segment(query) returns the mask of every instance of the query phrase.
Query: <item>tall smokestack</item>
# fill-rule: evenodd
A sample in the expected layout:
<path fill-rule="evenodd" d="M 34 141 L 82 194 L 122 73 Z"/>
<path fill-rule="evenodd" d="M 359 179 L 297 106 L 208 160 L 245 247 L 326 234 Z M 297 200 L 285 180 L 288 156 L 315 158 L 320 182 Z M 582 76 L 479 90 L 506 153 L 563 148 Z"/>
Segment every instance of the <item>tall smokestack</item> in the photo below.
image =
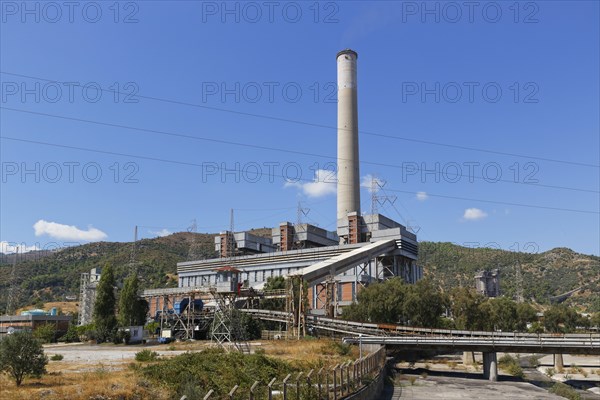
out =
<path fill-rule="evenodd" d="M 349 49 L 340 51 L 337 55 L 338 110 L 337 155 L 338 172 L 337 195 L 337 219 L 347 220 L 347 213 L 356 212 L 360 215 L 359 151 L 358 144 L 357 88 L 357 53 Z"/>

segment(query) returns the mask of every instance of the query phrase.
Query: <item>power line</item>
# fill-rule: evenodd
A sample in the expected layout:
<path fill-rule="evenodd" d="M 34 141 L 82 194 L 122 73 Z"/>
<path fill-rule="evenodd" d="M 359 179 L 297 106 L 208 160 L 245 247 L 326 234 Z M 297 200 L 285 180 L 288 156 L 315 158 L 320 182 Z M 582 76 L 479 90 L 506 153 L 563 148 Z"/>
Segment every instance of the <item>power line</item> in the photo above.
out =
<path fill-rule="evenodd" d="M 103 126 L 107 126 L 135 131 L 144 132 L 187 139 L 251 148 L 262 150 L 279 152 L 337 160 L 337 157 L 320 154 L 253 144 L 191 135 L 187 134 L 152 129 L 92 120 L 78 118 L 38 112 L 27 110 L 4 107 L 0 107 L 1 109 L 35 115 L 86 123 Z M 527 185 L 555 189 L 595 193 L 600 193 L 599 191 L 588 189 L 525 182 L 503 179 L 493 179 L 498 182 Z M 400 169 L 404 171 L 407 167 L 403 165 L 399 165 L 368 161 L 360 161 L 360 163 L 382 167 L 387 167 Z M 486 181 L 485 177 L 474 176 L 454 173 L 452 177 L 463 177 Z M 411 164 L 411 168 L 415 171 L 421 171 L 423 170 Z"/>
<path fill-rule="evenodd" d="M 123 153 L 99 150 L 51 143 L 1 136 L 0 139 L 7 140 L 44 145 L 55 147 L 72 149 L 96 153 L 142 159 L 168 163 L 198 167 L 203 167 L 202 164 L 164 159 L 153 157 L 141 156 Z M 524 207 L 540 209 L 546 209 L 556 211 L 563 211 L 590 214 L 600 214 L 598 211 L 594 211 L 574 209 L 554 207 L 535 205 L 522 203 L 504 202 L 492 200 L 470 198 L 454 196 L 436 194 L 428 192 L 428 196 L 457 200 L 477 201 L 486 203 Z M 419 192 L 408 191 L 396 189 L 387 189 L 388 191 L 415 195 Z M 288 177 L 278 174 L 269 174 L 269 176 L 278 177 L 283 179 L 289 181 Z M 303 178 L 297 178 L 297 181 L 313 182 L 315 181 Z M 259 176 L 267 175 L 261 171 L 256 173 Z M 221 170 L 221 166 L 217 166 L 217 170 Z"/>
<path fill-rule="evenodd" d="M 566 164 L 577 166 L 600 168 L 600 165 L 536 156 L 500 151 L 433 141 L 379 133 L 371 131 L 359 130 L 360 135 L 361 134 L 389 139 L 450 148 L 478 152 L 537 160 L 542 161 Z M 337 126 L 307 122 L 293 119 L 278 117 L 262 114 L 252 113 L 211 106 L 151 96 L 146 96 L 135 94 L 136 97 L 149 100 L 216 111 L 251 117 L 264 119 L 333 130 L 338 130 Z M 0 71 L 0 74 L 3 74 L 53 83 L 59 83 L 64 84 L 65 82 L 27 75 L 3 71 Z M 115 94 L 124 95 L 130 95 L 130 93 L 123 93 L 116 90 L 111 90 L 100 88 L 98 90 Z M 78 86 L 69 81 L 69 85 Z"/>

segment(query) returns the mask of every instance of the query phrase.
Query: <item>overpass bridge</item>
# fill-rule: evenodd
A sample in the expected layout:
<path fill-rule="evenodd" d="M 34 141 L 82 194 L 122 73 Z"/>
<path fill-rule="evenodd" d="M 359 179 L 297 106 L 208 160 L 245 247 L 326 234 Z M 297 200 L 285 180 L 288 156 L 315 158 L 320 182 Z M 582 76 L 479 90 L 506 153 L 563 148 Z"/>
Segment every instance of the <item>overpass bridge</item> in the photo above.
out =
<path fill-rule="evenodd" d="M 513 332 L 475 331 L 423 328 L 402 326 L 401 325 L 365 323 L 341 320 L 319 316 L 306 316 L 306 324 L 320 330 L 324 330 L 350 336 L 343 339 L 344 343 L 380 345 L 390 349 L 428 350 L 446 351 L 483 352 L 484 377 L 493 381 L 497 380 L 497 352 L 527 353 L 543 353 L 555 355 L 555 362 L 559 356 L 562 364 L 562 354 L 600 355 L 600 333 L 580 334 L 537 334 Z M 244 309 L 258 319 L 290 323 L 293 318 L 289 313 L 278 311 Z"/>

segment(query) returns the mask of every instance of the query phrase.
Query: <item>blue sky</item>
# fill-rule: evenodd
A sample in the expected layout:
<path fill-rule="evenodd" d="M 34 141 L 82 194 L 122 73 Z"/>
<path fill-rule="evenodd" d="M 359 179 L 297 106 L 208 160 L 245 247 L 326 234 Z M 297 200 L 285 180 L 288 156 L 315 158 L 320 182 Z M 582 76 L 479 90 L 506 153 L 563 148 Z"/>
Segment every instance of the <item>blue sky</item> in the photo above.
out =
<path fill-rule="evenodd" d="M 0 39 L 1 105 L 0 113 L 2 176 L 0 199 L 0 241 L 47 248 L 96 240 L 129 241 L 137 224 L 141 238 L 184 230 L 196 219 L 199 232 L 215 232 L 229 229 L 229 208 L 235 209 L 235 230 L 275 225 L 286 220 L 296 221 L 298 201 L 310 210 L 303 219 L 331 230 L 335 229 L 335 192 L 330 173 L 318 172 L 321 182 L 310 184 L 317 171 L 335 168 L 336 144 L 335 54 L 346 47 L 358 51 L 358 75 L 361 176 L 387 182 L 377 196 L 397 196 L 395 203 L 379 205 L 380 212 L 416 229 L 420 240 L 448 241 L 460 244 L 539 252 L 560 246 L 595 255 L 600 254 L 599 173 L 600 156 L 599 3 L 594 1 L 482 2 L 470 9 L 461 2 L 342 1 L 338 2 L 228 2 L 168 1 L 75 2 L 71 10 L 60 3 L 1 1 Z M 371 192 L 362 189 L 362 212 L 371 211 Z"/>

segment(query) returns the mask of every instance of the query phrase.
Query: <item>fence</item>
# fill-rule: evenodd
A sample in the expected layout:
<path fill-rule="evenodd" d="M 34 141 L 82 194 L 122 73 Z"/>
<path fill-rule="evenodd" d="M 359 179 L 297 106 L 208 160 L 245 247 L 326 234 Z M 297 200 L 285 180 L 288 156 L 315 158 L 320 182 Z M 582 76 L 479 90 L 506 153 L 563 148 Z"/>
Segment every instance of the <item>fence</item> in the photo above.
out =
<path fill-rule="evenodd" d="M 251 388 L 242 388 L 238 385 L 234 386 L 226 396 L 218 397 L 211 388 L 202 400 L 215 400 L 221 398 L 232 400 L 240 400 L 244 399 L 255 400 L 267 399 L 290 400 L 338 400 L 357 391 L 372 381 L 381 371 L 385 367 L 386 357 L 385 347 L 381 347 L 375 352 L 354 361 L 350 361 L 330 367 L 323 367 L 317 371 L 313 369 L 306 373 L 302 372 L 293 375 L 289 374 L 281 380 L 273 378 L 268 382 L 255 381 Z M 187 400 L 186 395 L 179 400 Z"/>

